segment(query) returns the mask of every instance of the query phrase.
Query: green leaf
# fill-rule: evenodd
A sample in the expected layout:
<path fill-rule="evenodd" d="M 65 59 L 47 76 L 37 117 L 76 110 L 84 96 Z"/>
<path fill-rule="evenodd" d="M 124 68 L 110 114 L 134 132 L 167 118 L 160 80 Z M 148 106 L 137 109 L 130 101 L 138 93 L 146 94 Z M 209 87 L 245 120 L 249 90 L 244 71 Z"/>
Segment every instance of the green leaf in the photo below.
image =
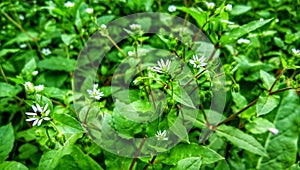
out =
<path fill-rule="evenodd" d="M 167 92 L 171 95 L 173 94 L 173 99 L 178 102 L 186 106 L 193 108 L 195 108 L 194 104 L 192 100 L 184 88 L 178 85 L 177 83 L 173 82 L 173 93 L 172 92 L 171 90 L 167 90 Z"/>
<path fill-rule="evenodd" d="M 286 169 L 293 165 L 296 162 L 298 146 L 297 143 L 299 139 L 300 109 L 300 105 L 299 96 L 293 91 L 286 91 L 283 96 L 274 121 L 275 126 L 279 131 L 278 135 L 274 135 L 270 133 L 266 140 L 267 141 L 265 148 L 269 154 L 269 158 L 261 158 L 257 166 L 257 169 L 264 169 L 268 170 L 281 169 Z"/>
<path fill-rule="evenodd" d="M 17 86 L 14 86 L 7 83 L 1 82 L 0 83 L 0 97 L 12 97 L 16 96 L 19 92 L 21 92 L 22 89 Z"/>
<path fill-rule="evenodd" d="M 56 125 L 60 132 L 69 134 L 73 134 L 82 133 L 83 131 L 83 129 L 81 125 L 76 119 L 69 115 L 65 114 L 55 114 L 53 118 L 56 123 Z"/>
<path fill-rule="evenodd" d="M 250 123 L 246 124 L 246 126 L 245 126 L 247 130 L 254 134 L 259 134 L 267 132 L 269 128 L 275 128 L 274 124 L 269 121 L 269 120 L 261 118 L 260 116 L 259 118 L 257 118 L 253 121 Z"/>
<path fill-rule="evenodd" d="M 28 170 L 28 168 L 24 165 L 21 163 L 14 161 L 6 161 L 0 164 L 0 169 L 3 170 Z"/>
<path fill-rule="evenodd" d="M 245 13 L 251 9 L 251 6 L 239 5 L 234 5 L 232 10 L 231 13 L 230 11 L 231 15 L 240 15 L 244 13 Z"/>
<path fill-rule="evenodd" d="M 61 36 L 62 40 L 65 44 L 66 45 L 68 46 L 73 43 L 76 39 L 76 35 L 74 34 L 62 34 Z"/>
<path fill-rule="evenodd" d="M 227 44 L 235 41 L 241 37 L 263 26 L 273 20 L 271 19 L 266 19 L 268 20 L 260 21 L 253 21 L 248 23 L 244 25 L 233 29 L 233 30 L 226 34 L 221 37 L 220 42 L 223 44 Z"/>
<path fill-rule="evenodd" d="M 260 79 L 261 79 L 263 83 L 263 87 L 268 90 L 270 89 L 272 85 L 275 81 L 275 77 L 266 72 L 262 70 L 260 70 Z"/>
<path fill-rule="evenodd" d="M 201 158 L 202 157 L 188 157 L 190 158 L 185 158 L 179 161 L 178 162 L 175 168 L 172 169 L 177 170 L 185 170 L 183 169 L 192 170 L 199 170 L 201 166 L 202 163 Z"/>
<path fill-rule="evenodd" d="M 115 18 L 115 16 L 113 15 L 104 15 L 106 16 L 102 16 L 98 18 L 97 19 L 97 23 L 98 25 L 107 24 Z"/>
<path fill-rule="evenodd" d="M 31 59 L 31 60 L 26 63 L 21 72 L 27 75 L 32 75 L 32 72 L 35 71 L 37 67 L 36 62 L 34 58 Z"/>
<path fill-rule="evenodd" d="M 172 148 L 168 155 L 163 154 L 159 156 L 161 156 L 165 158 L 166 159 L 162 162 L 170 165 L 174 165 L 181 160 L 186 158 L 193 157 L 201 157 L 202 159 L 202 163 L 205 164 L 210 164 L 218 161 L 224 159 L 224 158 L 213 150 L 205 146 L 203 146 L 193 143 L 189 144 L 185 144 L 181 143 L 177 145 L 175 146 L 177 147 Z"/>
<path fill-rule="evenodd" d="M 194 8 L 180 7 L 175 8 L 179 10 L 180 10 L 189 14 L 193 17 L 199 26 L 200 27 L 201 27 L 205 24 L 208 19 L 207 13 L 206 12 L 201 10 L 201 11 Z"/>
<path fill-rule="evenodd" d="M 263 95 L 259 96 L 256 106 L 257 116 L 261 116 L 269 113 L 277 107 L 280 101 L 280 97 L 275 95 L 270 96 L 266 96 Z"/>
<path fill-rule="evenodd" d="M 216 132 L 218 136 L 223 137 L 224 137 L 232 143 L 237 146 L 250 152 L 263 156 L 268 156 L 266 152 L 260 143 L 253 137 L 234 127 L 230 126 L 222 125 L 223 126 L 219 126 Z"/>
<path fill-rule="evenodd" d="M 2 49 L 0 52 L 0 57 L 4 56 L 9 53 L 15 53 L 19 51 L 19 49 Z"/>
<path fill-rule="evenodd" d="M 247 106 L 248 103 L 245 97 L 238 92 L 236 92 L 232 91 L 232 95 L 234 103 L 239 107 L 237 108 L 245 108 L 243 107 Z"/>
<path fill-rule="evenodd" d="M 0 162 L 4 161 L 8 157 L 10 152 L 12 151 L 14 143 L 15 138 L 14 137 L 14 130 L 11 124 L 7 124 L 9 125 L 1 126 L 0 129 Z"/>
<path fill-rule="evenodd" d="M 68 59 L 60 57 L 51 57 L 53 58 L 45 59 L 43 60 L 38 63 L 38 67 L 41 68 L 49 70 L 53 70 L 62 71 L 70 72 L 74 70 L 76 62 L 76 60 L 72 59 Z"/>
<path fill-rule="evenodd" d="M 19 150 L 19 153 L 18 158 L 23 159 L 29 159 L 32 154 L 33 156 L 33 154 L 38 152 L 38 150 L 37 146 L 33 145 L 29 143 L 27 143 L 23 144 L 22 146 L 20 146 L 18 150 Z"/>

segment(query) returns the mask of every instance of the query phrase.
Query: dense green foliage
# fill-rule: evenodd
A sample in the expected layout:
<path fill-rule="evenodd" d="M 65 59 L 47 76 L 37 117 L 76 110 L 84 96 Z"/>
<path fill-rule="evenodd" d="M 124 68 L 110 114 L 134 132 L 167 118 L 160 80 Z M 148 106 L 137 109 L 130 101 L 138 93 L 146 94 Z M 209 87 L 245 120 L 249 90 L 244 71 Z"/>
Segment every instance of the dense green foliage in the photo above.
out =
<path fill-rule="evenodd" d="M 168 1 L 164 0 L 122 0 L 26 1 L 2 0 L 0 4 L 0 48 L 0 169 L 117 169 L 238 169 L 300 169 L 300 102 L 299 98 L 300 62 L 300 0 L 280 0 L 252 1 L 240 0 L 207 2 L 203 0 Z M 207 36 L 213 47 L 210 55 L 203 57 L 204 53 L 194 52 L 197 45 L 189 35 L 181 35 L 181 42 L 169 32 L 164 29 L 166 36 L 147 34 L 146 29 L 159 22 L 150 18 L 132 23 L 123 22 L 123 30 L 130 36 L 119 42 L 110 41 L 114 46 L 110 49 L 92 77 L 86 76 L 95 70 L 80 70 L 84 67 L 91 68 L 97 61 L 100 53 L 92 48 L 82 52 L 87 47 L 93 47 L 95 42 L 88 39 L 96 32 L 108 39 L 119 34 L 114 30 L 110 30 L 109 23 L 119 18 L 141 12 L 161 12 L 180 17 L 188 23 L 192 23 Z M 103 146 L 116 150 L 120 155 L 127 153 L 134 156 L 122 157 L 108 151 Z M 128 141 L 132 138 L 140 138 L 133 143 L 123 146 L 118 141 Z M 86 53 L 94 55 L 88 55 L 88 64 L 78 58 Z M 101 132 L 109 129 L 108 125 L 120 134 Z M 118 84 L 126 84 L 130 90 L 126 89 Z M 147 139 L 152 137 L 153 143 L 147 143 Z M 151 153 L 145 157 L 138 157 L 145 153 Z M 215 90 L 220 92 L 221 97 L 217 97 Z M 220 70 L 214 66 L 222 63 Z M 86 78 L 83 83 L 78 77 Z M 150 51 L 153 49 L 162 49 L 162 51 Z M 168 20 L 163 21 L 168 26 Z"/>

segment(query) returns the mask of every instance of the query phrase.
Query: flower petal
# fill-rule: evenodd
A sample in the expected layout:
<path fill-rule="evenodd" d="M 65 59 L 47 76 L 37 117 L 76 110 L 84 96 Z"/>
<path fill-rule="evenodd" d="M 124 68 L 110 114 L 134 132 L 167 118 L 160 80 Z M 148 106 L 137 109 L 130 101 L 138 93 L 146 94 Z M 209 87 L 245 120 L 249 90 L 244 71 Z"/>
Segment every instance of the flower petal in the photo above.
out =
<path fill-rule="evenodd" d="M 43 120 L 44 119 L 41 119 L 39 120 L 37 125 L 40 126 Z"/>
<path fill-rule="evenodd" d="M 36 104 L 37 109 L 39 112 L 43 112 L 43 111 L 39 104 Z"/>
<path fill-rule="evenodd" d="M 29 112 L 24 113 L 29 116 L 37 116 L 37 113 Z"/>
<path fill-rule="evenodd" d="M 39 119 L 37 119 L 33 122 L 32 126 L 34 126 L 38 123 Z"/>
<path fill-rule="evenodd" d="M 47 110 L 48 104 L 47 102 L 46 104 L 43 108 L 43 112 L 45 112 Z"/>
<path fill-rule="evenodd" d="M 37 112 L 37 108 L 33 105 L 32 104 L 32 108 L 34 112 Z"/>

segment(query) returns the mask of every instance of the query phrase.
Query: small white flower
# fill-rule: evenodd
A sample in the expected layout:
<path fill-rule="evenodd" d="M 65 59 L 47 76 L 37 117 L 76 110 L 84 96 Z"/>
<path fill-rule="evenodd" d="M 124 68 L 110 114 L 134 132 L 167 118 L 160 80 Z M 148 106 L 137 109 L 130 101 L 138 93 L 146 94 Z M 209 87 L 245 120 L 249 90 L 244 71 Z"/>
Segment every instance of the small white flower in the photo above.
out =
<path fill-rule="evenodd" d="M 87 8 L 85 11 L 90 14 L 93 13 L 93 8 Z"/>
<path fill-rule="evenodd" d="M 238 40 L 237 43 L 240 44 L 244 43 L 245 44 L 249 44 L 251 41 L 247 39 L 242 38 Z"/>
<path fill-rule="evenodd" d="M 33 71 L 32 74 L 34 76 L 36 76 L 38 73 L 37 69 L 36 71 Z"/>
<path fill-rule="evenodd" d="M 29 82 L 25 82 L 24 85 L 26 92 L 33 93 L 34 91 L 34 87 L 33 83 Z"/>
<path fill-rule="evenodd" d="M 32 116 L 30 118 L 26 119 L 26 121 L 31 122 L 33 121 L 32 126 L 36 126 L 34 125 L 40 126 L 43 120 L 48 121 L 50 120 L 50 117 L 48 117 L 50 113 L 50 110 L 47 110 L 48 104 L 48 103 L 43 107 L 42 107 L 38 104 L 35 105 L 37 106 L 32 105 L 32 108 L 34 112 L 28 112 L 24 113 L 28 116 Z"/>
<path fill-rule="evenodd" d="M 300 50 L 298 49 L 293 48 L 292 51 L 294 54 L 295 55 L 300 56 Z"/>
<path fill-rule="evenodd" d="M 75 4 L 73 2 L 67 1 L 68 2 L 64 3 L 64 6 L 68 8 L 74 7 Z"/>
<path fill-rule="evenodd" d="M 28 46 L 24 43 L 22 44 L 20 44 L 20 48 L 26 48 Z"/>
<path fill-rule="evenodd" d="M 207 65 L 207 63 L 205 61 L 205 56 L 203 56 L 199 59 L 197 55 L 193 55 L 193 60 L 189 60 L 190 63 L 193 64 L 194 68 L 199 68 Z"/>
<path fill-rule="evenodd" d="M 227 11 L 231 11 L 232 9 L 232 4 L 227 4 L 225 8 Z"/>
<path fill-rule="evenodd" d="M 134 52 L 132 51 L 128 51 L 128 56 L 133 56 L 134 54 Z"/>
<path fill-rule="evenodd" d="M 19 19 L 23 21 L 25 19 L 23 15 L 19 15 Z"/>
<path fill-rule="evenodd" d="M 260 20 L 260 22 L 264 21 L 264 18 L 260 18 L 259 22 Z"/>
<path fill-rule="evenodd" d="M 168 131 L 164 130 L 161 132 L 160 130 L 158 131 L 157 132 L 155 135 L 157 138 L 157 140 L 168 140 L 168 137 L 166 137 L 167 133 L 167 132 Z"/>
<path fill-rule="evenodd" d="M 141 29 L 141 25 L 139 24 L 133 24 L 129 25 L 130 29 L 133 30 L 140 30 Z"/>
<path fill-rule="evenodd" d="M 49 48 L 43 48 L 41 52 L 45 55 L 46 55 L 46 56 L 51 54 L 51 52 Z"/>
<path fill-rule="evenodd" d="M 215 7 L 215 3 L 213 2 L 206 2 L 206 4 L 208 8 L 209 9 L 213 9 Z"/>
<path fill-rule="evenodd" d="M 175 5 L 171 5 L 168 7 L 168 11 L 172 13 L 173 12 L 175 12 L 177 8 L 176 7 Z"/>
<path fill-rule="evenodd" d="M 159 73 L 166 73 L 170 70 L 170 66 L 171 62 L 168 58 L 166 62 L 165 63 L 163 59 L 159 59 L 161 60 L 156 63 L 158 63 L 158 67 L 154 66 L 156 67 L 152 67 L 152 70 Z"/>
<path fill-rule="evenodd" d="M 44 85 L 37 85 L 39 86 L 34 86 L 35 91 L 39 92 L 44 90 Z"/>
<path fill-rule="evenodd" d="M 100 29 L 107 29 L 107 26 L 104 24 L 103 23 L 100 27 L 102 28 Z"/>
<path fill-rule="evenodd" d="M 280 21 L 278 18 L 274 21 L 277 23 Z"/>
<path fill-rule="evenodd" d="M 279 133 L 278 129 L 274 128 L 270 128 L 268 129 L 272 134 L 277 135 Z"/>
<path fill-rule="evenodd" d="M 93 90 L 89 90 L 89 88 L 87 91 L 91 98 L 95 98 L 96 100 L 100 100 L 102 96 L 103 98 L 104 95 L 105 94 L 98 89 L 96 88 L 98 88 L 98 84 L 94 84 L 93 86 Z"/>

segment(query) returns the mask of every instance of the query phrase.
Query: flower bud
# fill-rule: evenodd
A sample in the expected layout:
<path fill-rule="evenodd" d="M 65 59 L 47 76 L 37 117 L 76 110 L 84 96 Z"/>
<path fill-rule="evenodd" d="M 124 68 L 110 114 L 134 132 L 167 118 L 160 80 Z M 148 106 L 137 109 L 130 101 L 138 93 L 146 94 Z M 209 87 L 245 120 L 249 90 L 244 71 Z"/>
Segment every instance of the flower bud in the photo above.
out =
<path fill-rule="evenodd" d="M 33 93 L 35 91 L 34 86 L 31 82 L 25 82 L 24 87 L 25 87 L 25 91 L 28 93 Z"/>

